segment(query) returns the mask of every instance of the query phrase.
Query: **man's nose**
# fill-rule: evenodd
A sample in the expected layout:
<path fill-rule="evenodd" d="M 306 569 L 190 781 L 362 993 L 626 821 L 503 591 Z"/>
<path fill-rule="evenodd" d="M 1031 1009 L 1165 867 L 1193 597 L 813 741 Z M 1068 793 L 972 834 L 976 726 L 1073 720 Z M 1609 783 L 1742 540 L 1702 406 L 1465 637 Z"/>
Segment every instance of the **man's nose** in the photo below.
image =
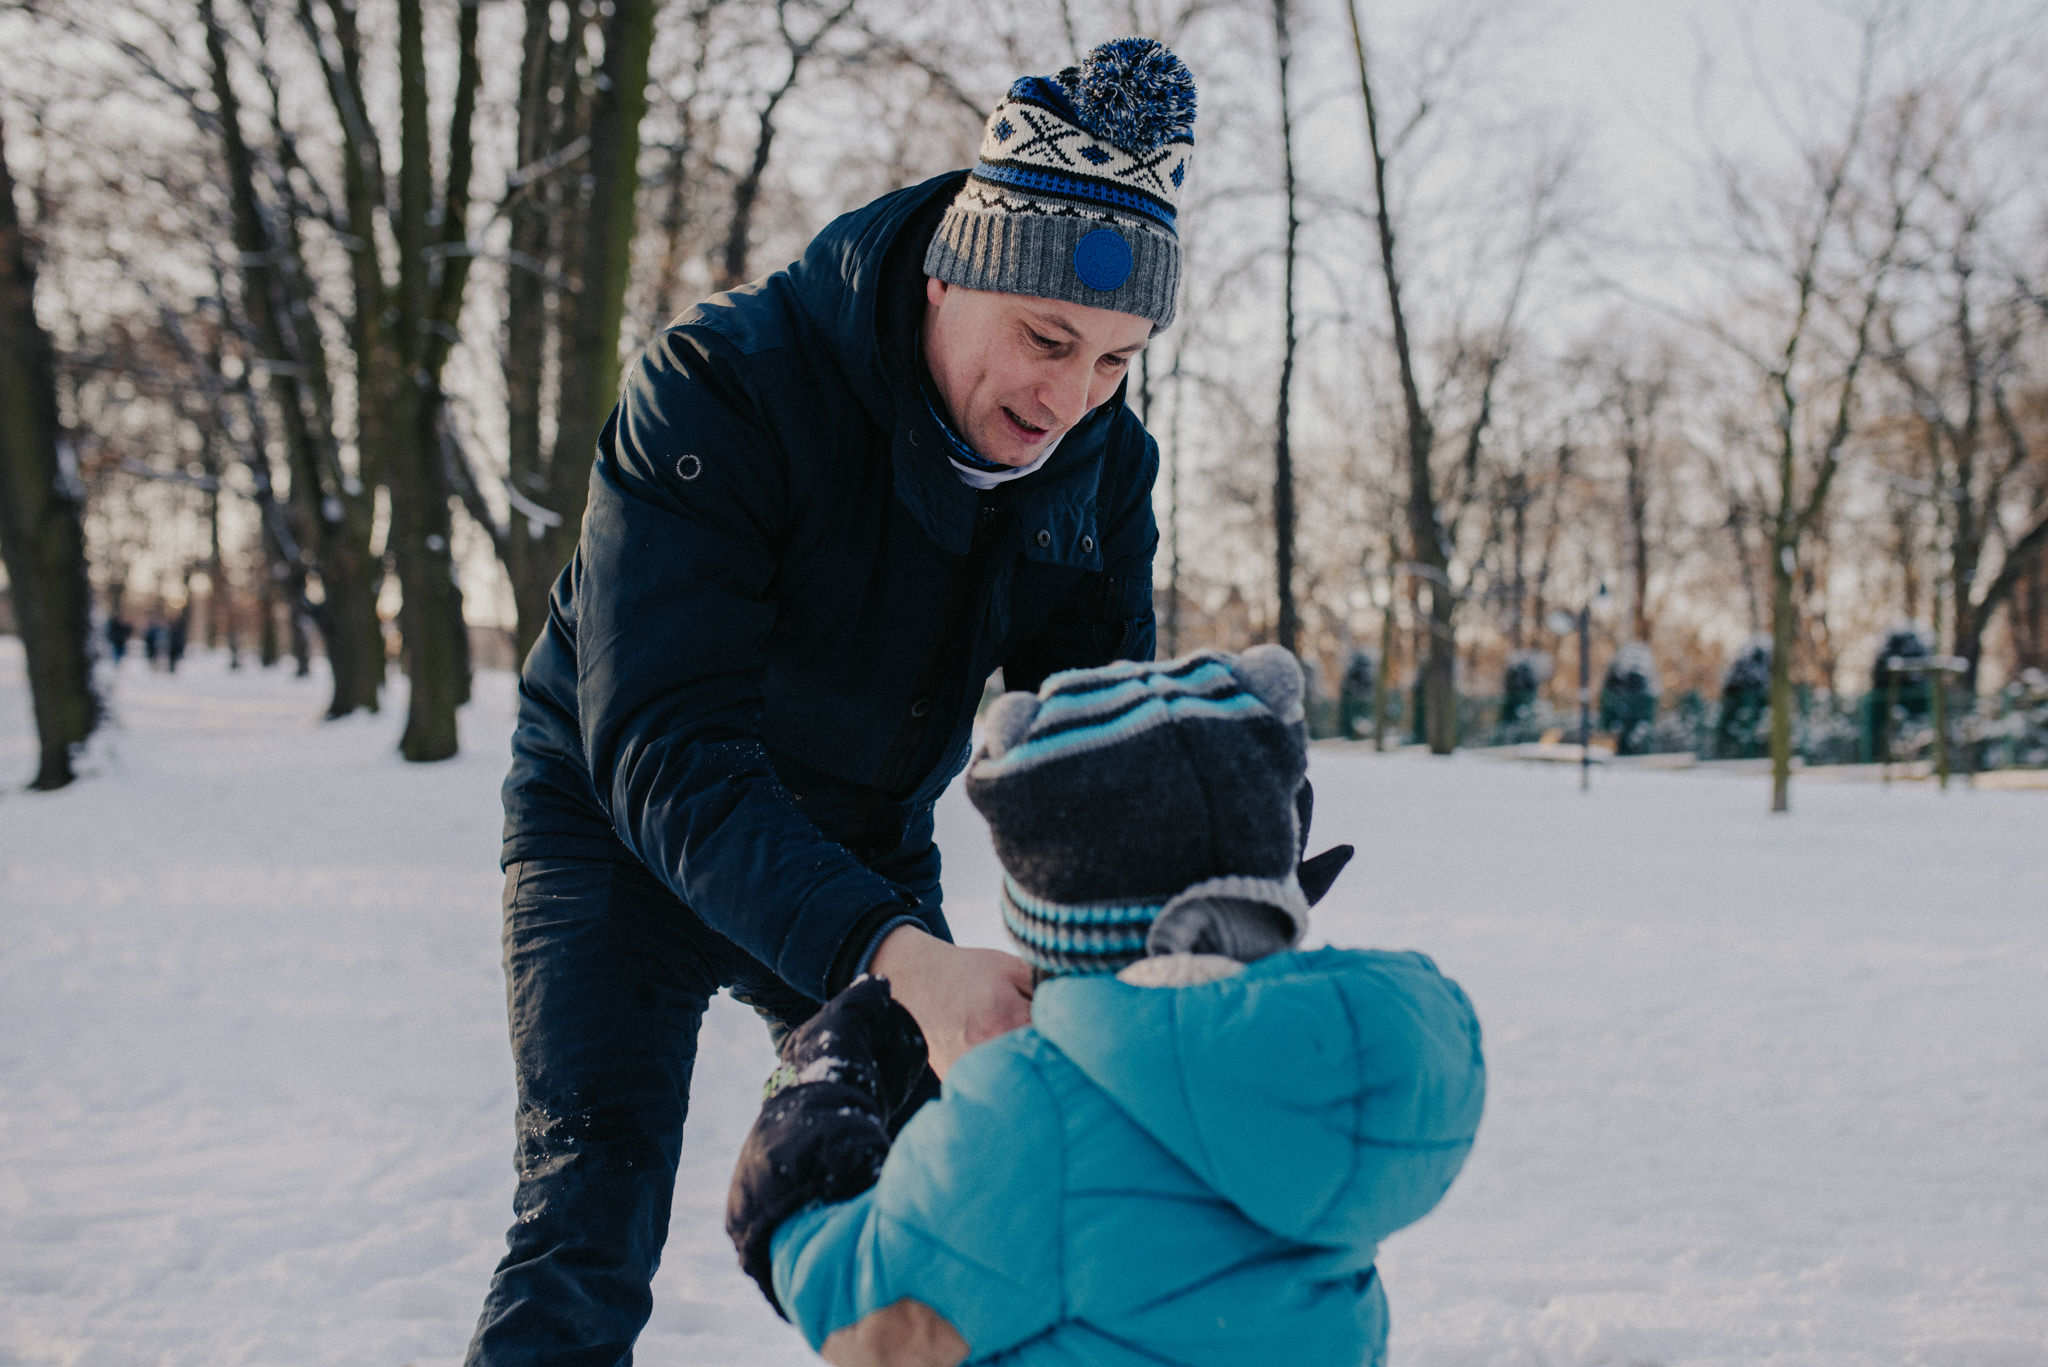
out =
<path fill-rule="evenodd" d="M 1093 405 L 1090 390 L 1094 367 L 1081 357 L 1060 363 L 1042 382 L 1039 397 L 1051 413 L 1057 426 L 1066 428 L 1076 425 Z"/>

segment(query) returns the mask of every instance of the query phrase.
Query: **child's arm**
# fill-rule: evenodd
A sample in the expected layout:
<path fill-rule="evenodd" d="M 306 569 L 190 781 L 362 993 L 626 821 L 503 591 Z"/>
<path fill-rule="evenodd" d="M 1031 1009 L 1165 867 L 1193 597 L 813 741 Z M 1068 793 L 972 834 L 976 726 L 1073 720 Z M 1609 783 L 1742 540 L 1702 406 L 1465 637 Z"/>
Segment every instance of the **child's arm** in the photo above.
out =
<path fill-rule="evenodd" d="M 925 1044 L 912 1016 L 892 999 L 886 980 L 862 976 L 784 1040 L 780 1065 L 771 1078 L 763 1107 L 743 1146 L 728 1197 L 726 1225 L 744 1269 L 779 1311 L 771 1277 L 770 1244 L 777 1229 L 806 1205 L 830 1204 L 862 1194 L 875 1183 L 891 1146 L 887 1126 L 892 1110 L 906 1104 L 925 1065 Z"/>
<path fill-rule="evenodd" d="M 966 1357 L 985 1358 L 1034 1337 L 1059 1321 L 1062 1304 L 1058 1232 L 1063 1196 L 1064 1143 L 1055 1099 L 1029 1056 L 1037 1037 L 1028 1030 L 991 1043 L 965 1056 L 948 1077 L 943 1098 L 926 1106 L 900 1136 L 874 1188 L 848 1201 L 806 1209 L 785 1221 L 772 1239 L 773 1283 L 777 1298 L 809 1342 L 841 1367 L 884 1362 L 950 1367 Z"/>

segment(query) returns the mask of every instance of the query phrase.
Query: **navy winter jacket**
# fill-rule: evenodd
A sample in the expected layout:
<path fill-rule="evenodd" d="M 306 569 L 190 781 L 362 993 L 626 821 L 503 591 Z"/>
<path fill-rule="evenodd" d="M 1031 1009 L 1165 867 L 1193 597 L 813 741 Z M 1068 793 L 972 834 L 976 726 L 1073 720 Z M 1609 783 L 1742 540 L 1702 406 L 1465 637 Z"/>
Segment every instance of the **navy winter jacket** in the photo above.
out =
<path fill-rule="evenodd" d="M 513 765 L 506 781 L 504 862 L 551 855 L 640 860 L 704 923 L 801 991 L 821 999 L 840 986 L 878 929 L 907 912 L 947 934 L 936 908 L 937 869 L 930 807 L 967 758 L 971 720 L 989 674 L 1001 667 L 1007 687 L 1033 689 L 1053 670 L 1151 656 L 1154 446 L 1119 393 L 1076 425 L 1041 470 L 983 494 L 961 482 L 946 458 L 947 440 L 921 393 L 916 338 L 924 301 L 923 252 L 962 172 L 891 194 L 828 225 L 791 267 L 695 306 L 648 344 L 600 438 L 579 549 L 553 589 L 548 623 L 523 669 Z"/>

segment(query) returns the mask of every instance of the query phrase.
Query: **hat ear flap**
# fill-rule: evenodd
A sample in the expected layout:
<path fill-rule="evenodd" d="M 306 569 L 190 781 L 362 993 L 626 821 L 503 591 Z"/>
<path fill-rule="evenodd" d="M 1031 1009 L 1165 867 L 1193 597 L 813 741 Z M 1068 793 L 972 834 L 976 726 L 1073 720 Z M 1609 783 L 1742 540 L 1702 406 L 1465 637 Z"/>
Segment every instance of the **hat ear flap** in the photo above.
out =
<path fill-rule="evenodd" d="M 1027 733 L 1039 710 L 1039 699 L 1034 693 L 1011 690 L 1002 694 L 989 706 L 984 716 L 982 745 L 987 759 L 998 759 L 1021 741 Z"/>
<path fill-rule="evenodd" d="M 1269 644 L 1254 646 L 1226 661 L 1241 685 L 1258 697 L 1283 724 L 1304 722 L 1304 674 L 1296 657 L 1281 646 Z"/>

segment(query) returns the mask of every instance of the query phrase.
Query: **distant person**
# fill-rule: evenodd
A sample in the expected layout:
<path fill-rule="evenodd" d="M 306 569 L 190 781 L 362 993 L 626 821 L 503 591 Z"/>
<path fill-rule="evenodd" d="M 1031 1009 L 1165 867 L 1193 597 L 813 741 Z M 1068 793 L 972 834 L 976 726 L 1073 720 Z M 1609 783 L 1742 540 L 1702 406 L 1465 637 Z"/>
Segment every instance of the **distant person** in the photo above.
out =
<path fill-rule="evenodd" d="M 165 640 L 165 658 L 168 671 L 174 674 L 186 651 L 189 627 L 190 611 L 189 605 L 180 609 L 167 625 Z"/>
<path fill-rule="evenodd" d="M 1298 864 L 1305 757 L 1302 671 L 1288 652 L 1267 645 L 1235 657 L 1205 653 L 1163 666 L 1123 664 L 1065 674 L 994 703 L 966 782 L 1001 855 L 1004 922 L 1040 978 L 1029 1026 L 973 1049 L 891 1143 L 889 1130 L 924 1059 L 920 1033 L 881 979 L 863 977 L 788 1039 L 761 1116 L 743 1149 L 727 1209 L 743 1265 L 814 1347 L 839 1366 L 948 1367 L 968 1359 L 1015 1366 L 1355 1367 L 1384 1361 L 1388 1312 L 1375 1261 L 1380 1241 L 1432 1210 L 1460 1170 L 1476 1134 L 1485 1086 L 1478 1023 L 1464 994 L 1419 953 L 1298 947 L 1309 910 L 1351 854 L 1347 847 Z"/>
<path fill-rule="evenodd" d="M 1028 1020 L 1028 965 L 997 950 L 954 947 L 944 914 L 932 806 L 966 760 L 975 710 L 992 671 L 1025 688 L 1060 670 L 1152 655 L 1155 445 L 1123 400 L 1132 359 L 1175 317 L 1181 267 L 1177 210 L 1193 154 L 1194 81 L 1158 43 L 1133 37 L 1099 47 L 1077 68 L 1018 80 L 988 119 L 977 165 L 887 195 L 832 222 L 789 267 L 693 307 L 646 346 L 599 441 L 581 538 L 522 673 L 513 765 L 506 781 L 504 954 L 518 1095 L 516 1216 L 467 1356 L 471 1365 L 625 1363 L 652 1307 L 650 1284 L 666 1235 L 703 1012 L 721 987 L 759 1011 L 777 1040 L 868 968 L 884 973 L 922 1028 L 937 1073 L 971 1046 Z"/>
<path fill-rule="evenodd" d="M 133 624 L 116 614 L 109 617 L 105 625 L 105 633 L 112 662 L 118 667 L 123 660 L 134 630 Z"/>
<path fill-rule="evenodd" d="M 143 629 L 143 643 L 146 662 L 151 669 L 160 668 L 159 663 L 165 652 L 166 646 L 166 627 L 160 618 L 153 616 Z"/>

